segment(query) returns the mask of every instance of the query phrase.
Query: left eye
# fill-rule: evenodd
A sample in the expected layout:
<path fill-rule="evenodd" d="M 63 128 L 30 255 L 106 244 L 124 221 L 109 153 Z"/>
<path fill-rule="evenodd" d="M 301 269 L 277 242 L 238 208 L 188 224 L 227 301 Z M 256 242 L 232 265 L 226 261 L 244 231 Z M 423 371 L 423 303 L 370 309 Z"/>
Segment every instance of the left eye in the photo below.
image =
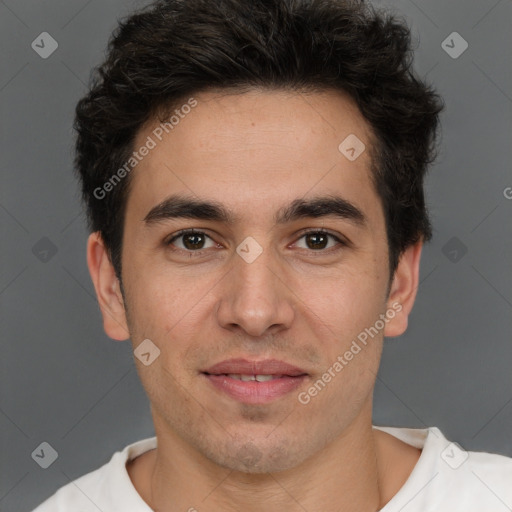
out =
<path fill-rule="evenodd" d="M 310 249 L 316 251 L 330 248 L 340 243 L 342 243 L 340 239 L 332 234 L 322 231 L 312 231 L 302 235 L 299 240 L 305 239 L 306 247 L 301 248 Z M 334 244 L 328 247 L 327 246 L 329 243 L 329 238 L 335 242 Z"/>

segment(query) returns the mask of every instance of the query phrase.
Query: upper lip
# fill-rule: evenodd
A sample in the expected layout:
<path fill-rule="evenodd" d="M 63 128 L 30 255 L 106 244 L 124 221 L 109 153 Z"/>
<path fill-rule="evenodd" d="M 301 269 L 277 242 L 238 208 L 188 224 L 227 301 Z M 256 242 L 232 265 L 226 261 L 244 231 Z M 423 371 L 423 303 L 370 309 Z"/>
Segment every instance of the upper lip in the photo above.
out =
<path fill-rule="evenodd" d="M 297 376 L 307 374 L 304 370 L 298 367 L 276 359 L 270 359 L 258 361 L 253 361 L 241 358 L 235 358 L 222 361 L 214 365 L 203 371 L 203 373 L 218 375 L 225 374 L 260 375 L 276 375 Z"/>

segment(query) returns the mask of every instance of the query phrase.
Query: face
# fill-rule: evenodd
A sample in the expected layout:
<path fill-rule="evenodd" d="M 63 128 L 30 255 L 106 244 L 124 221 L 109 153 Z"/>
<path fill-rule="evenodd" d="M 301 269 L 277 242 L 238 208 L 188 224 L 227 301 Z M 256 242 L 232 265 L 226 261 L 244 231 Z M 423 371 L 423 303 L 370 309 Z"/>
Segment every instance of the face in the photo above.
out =
<path fill-rule="evenodd" d="M 388 250 L 383 209 L 370 179 L 371 132 L 353 102 L 338 92 L 300 94 L 289 92 L 252 91 L 242 94 L 203 93 L 194 97 L 197 102 L 166 134 L 154 119 L 137 134 L 136 149 L 153 139 L 154 146 L 134 169 L 127 203 L 122 254 L 124 298 L 116 288 L 114 299 L 101 299 L 107 333 L 121 340 L 120 324 L 128 329 L 135 349 L 145 339 L 151 340 L 148 360 L 159 354 L 147 367 L 136 359 L 140 377 L 150 399 L 158 439 L 188 447 L 200 457 L 227 468 L 249 472 L 275 471 L 295 467 L 355 426 L 371 421 L 372 392 L 379 364 L 383 335 L 399 335 L 405 328 L 413 263 L 401 262 L 389 294 Z M 367 147 L 355 160 L 360 146 L 338 147 L 352 133 Z M 99 295 L 102 287 L 91 255 L 90 266 Z"/>

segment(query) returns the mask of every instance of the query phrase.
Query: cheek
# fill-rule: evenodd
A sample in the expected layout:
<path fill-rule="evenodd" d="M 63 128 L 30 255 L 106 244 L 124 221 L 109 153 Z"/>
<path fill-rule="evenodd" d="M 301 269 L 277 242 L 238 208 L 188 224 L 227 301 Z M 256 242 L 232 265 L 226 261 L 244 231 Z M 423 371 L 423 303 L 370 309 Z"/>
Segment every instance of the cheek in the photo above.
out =
<path fill-rule="evenodd" d="M 329 327 L 332 335 L 334 333 L 341 344 L 352 336 L 356 336 L 361 330 L 372 325 L 382 312 L 385 302 L 385 281 L 379 277 L 376 271 L 366 269 L 360 271 L 356 269 L 332 276 L 332 279 L 324 278 L 316 283 L 315 287 L 307 285 L 303 287 L 301 296 L 305 297 L 304 302 L 312 312 L 306 314 Z"/>
<path fill-rule="evenodd" d="M 132 342 L 135 348 L 143 339 L 150 339 L 159 349 L 159 356 L 148 366 L 137 365 L 141 381 L 154 406 L 164 408 L 171 407 L 185 410 L 188 406 L 187 402 L 190 398 L 185 390 L 191 388 L 191 380 L 194 375 L 186 355 L 192 342 L 197 336 L 198 325 L 203 325 L 197 316 L 202 306 L 201 298 L 205 293 L 198 293 L 198 287 L 189 286 L 162 274 L 153 274 L 146 268 L 132 284 L 130 291 L 131 299 L 128 304 Z"/>
<path fill-rule="evenodd" d="M 175 269 L 171 269 L 169 264 L 153 264 L 149 261 L 145 263 L 132 264 L 129 275 L 133 276 L 127 284 L 130 311 L 134 329 L 152 331 L 160 334 L 172 331 L 189 322 L 189 317 L 193 317 L 202 307 L 202 301 L 207 300 L 208 290 L 215 284 L 213 275 L 194 276 Z"/>
<path fill-rule="evenodd" d="M 317 321 L 318 328 L 318 341 L 323 344 L 325 372 L 330 371 L 330 375 L 323 374 L 330 383 L 328 391 L 321 400 L 338 405 L 333 405 L 333 409 L 341 413 L 343 408 L 359 400 L 363 400 L 371 390 L 378 370 L 383 339 L 380 316 L 385 310 L 385 282 L 380 286 L 374 275 L 365 275 L 363 272 L 345 276 L 336 283 L 332 283 L 324 289 L 323 297 L 315 297 L 318 301 L 312 309 L 314 313 L 306 313 L 311 321 Z M 324 378 L 320 375 L 316 378 Z"/>
<path fill-rule="evenodd" d="M 210 339 L 206 344 L 204 335 L 213 333 L 211 327 L 212 313 L 215 309 L 215 284 L 219 279 L 214 272 L 203 275 L 185 275 L 174 270 L 151 268 L 147 265 L 139 268 L 136 279 L 131 282 L 128 304 L 130 323 L 133 345 L 137 346 L 142 340 L 148 338 L 156 344 L 160 350 L 158 361 L 161 373 L 166 371 L 171 375 L 166 377 L 165 372 L 157 378 L 165 382 L 164 389 L 172 385 L 172 377 L 187 380 L 196 373 L 198 358 L 213 349 Z M 198 340 L 202 340 L 202 346 L 197 347 Z M 155 382 L 151 380 L 147 385 L 154 386 Z M 196 349 L 197 353 L 189 354 Z M 157 371 L 156 365 L 152 370 Z"/>

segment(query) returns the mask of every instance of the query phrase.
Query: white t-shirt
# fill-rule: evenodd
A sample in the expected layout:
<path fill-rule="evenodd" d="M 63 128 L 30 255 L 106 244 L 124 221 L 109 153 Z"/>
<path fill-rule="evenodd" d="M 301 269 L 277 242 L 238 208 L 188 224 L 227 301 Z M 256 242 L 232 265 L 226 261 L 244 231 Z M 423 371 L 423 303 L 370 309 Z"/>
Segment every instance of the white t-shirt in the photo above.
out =
<path fill-rule="evenodd" d="M 510 512 L 512 508 L 512 458 L 483 452 L 466 452 L 456 444 L 450 443 L 436 427 L 425 429 L 416 429 L 385 427 L 374 427 L 390 434 L 406 443 L 422 450 L 421 456 L 405 484 L 380 512 Z M 126 468 L 126 462 L 156 447 L 156 438 L 149 438 L 127 446 L 123 451 L 115 453 L 109 462 L 100 468 L 64 486 L 32 512 L 128 512 L 152 512 L 150 507 L 144 502 L 133 486 Z"/>

